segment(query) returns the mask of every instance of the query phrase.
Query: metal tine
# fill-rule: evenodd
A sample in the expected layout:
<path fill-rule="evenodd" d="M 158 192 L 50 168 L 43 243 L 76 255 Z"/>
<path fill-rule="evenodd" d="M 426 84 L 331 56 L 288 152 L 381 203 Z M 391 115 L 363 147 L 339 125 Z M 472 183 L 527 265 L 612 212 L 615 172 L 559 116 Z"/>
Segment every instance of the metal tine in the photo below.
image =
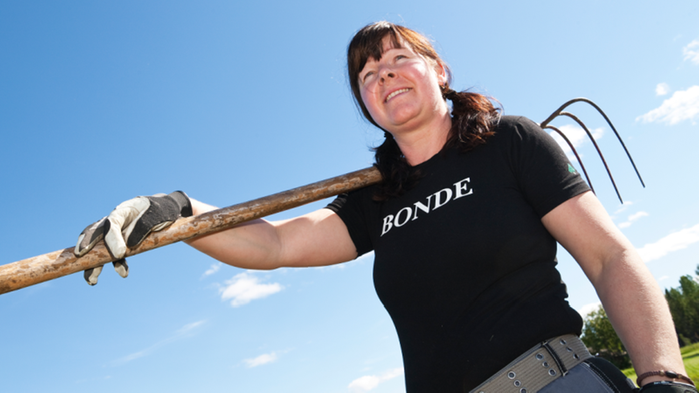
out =
<path fill-rule="evenodd" d="M 559 114 L 559 116 L 565 116 L 569 117 L 578 123 L 585 131 L 592 142 L 600 157 L 603 163 L 611 181 L 618 197 L 621 203 L 623 204 L 623 200 L 620 194 L 611 172 L 605 159 L 601 151 L 592 134 L 583 122 L 578 118 L 574 115 L 568 112 L 562 111 Z"/>
<path fill-rule="evenodd" d="M 556 117 L 558 117 L 563 110 L 572 104 L 578 102 L 584 102 L 590 105 L 600 113 L 613 131 L 626 153 L 643 187 L 645 188 L 645 184 L 628 149 L 614 126 L 604 111 L 599 106 L 589 99 L 582 97 L 575 98 L 568 101 L 550 115 L 545 121 L 541 123 L 541 127 L 543 128 Z"/>
<path fill-rule="evenodd" d="M 541 128 L 546 129 L 551 129 L 558 133 L 566 142 L 569 146 L 573 152 L 578 161 L 590 187 L 593 193 L 595 193 L 595 191 L 590 178 L 582 161 L 577 151 L 572 143 L 562 131 L 555 127 L 550 125 L 546 125 Z"/>

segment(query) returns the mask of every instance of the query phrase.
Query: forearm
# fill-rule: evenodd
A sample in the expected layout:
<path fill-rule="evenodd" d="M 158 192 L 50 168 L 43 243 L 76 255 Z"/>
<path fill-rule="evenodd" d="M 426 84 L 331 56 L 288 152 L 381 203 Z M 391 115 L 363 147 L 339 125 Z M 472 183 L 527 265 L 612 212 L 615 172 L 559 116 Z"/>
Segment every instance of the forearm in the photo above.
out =
<path fill-rule="evenodd" d="M 589 192 L 570 199 L 547 214 L 542 221 L 549 231 L 574 257 L 594 286 L 615 329 L 629 353 L 635 369 L 639 375 L 651 371 L 667 370 L 685 374 L 671 315 L 661 290 L 633 246 L 618 229 L 594 195 Z M 657 376 L 647 378 L 644 383 L 665 379 Z"/>
<path fill-rule="evenodd" d="M 679 348 L 671 314 L 661 290 L 652 276 L 634 249 L 627 247 L 609 256 L 610 260 L 602 264 L 602 268 L 596 277 L 591 278 L 609 318 L 629 353 L 635 369 L 638 375 L 649 371 L 670 370 L 686 375 Z M 666 378 L 656 376 L 644 379 L 643 384 Z"/>

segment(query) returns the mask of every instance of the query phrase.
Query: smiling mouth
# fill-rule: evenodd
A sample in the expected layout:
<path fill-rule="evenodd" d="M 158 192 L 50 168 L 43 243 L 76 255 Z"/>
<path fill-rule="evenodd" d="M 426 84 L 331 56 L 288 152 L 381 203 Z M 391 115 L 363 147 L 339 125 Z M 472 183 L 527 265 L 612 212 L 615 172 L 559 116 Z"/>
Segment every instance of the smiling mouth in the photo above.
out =
<path fill-rule="evenodd" d="M 385 102 L 387 102 L 391 99 L 397 95 L 408 91 L 412 89 L 408 88 L 403 88 L 405 89 L 400 89 L 393 92 L 386 97 Z"/>

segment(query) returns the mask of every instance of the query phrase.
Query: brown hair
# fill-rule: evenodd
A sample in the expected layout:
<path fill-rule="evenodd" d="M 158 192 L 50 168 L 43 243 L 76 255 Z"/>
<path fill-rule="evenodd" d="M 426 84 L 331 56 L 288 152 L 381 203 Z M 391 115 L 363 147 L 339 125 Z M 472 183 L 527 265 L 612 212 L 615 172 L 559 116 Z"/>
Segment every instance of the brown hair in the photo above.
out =
<path fill-rule="evenodd" d="M 487 137 L 493 134 L 492 130 L 499 119 L 500 109 L 495 107 L 487 96 L 466 91 L 456 92 L 449 87 L 452 77 L 450 69 L 437 53 L 428 39 L 423 35 L 406 27 L 383 21 L 367 25 L 356 33 L 349 45 L 347 58 L 349 81 L 355 101 L 365 118 L 377 127 L 381 128 L 371 116 L 361 98 L 359 83 L 359 74 L 369 59 L 381 60 L 383 52 L 383 39 L 388 36 L 394 48 L 401 48 L 401 42 L 409 45 L 412 50 L 426 59 L 444 67 L 447 76 L 445 84 L 441 87 L 443 97 L 452 101 L 452 125 L 446 146 L 456 146 L 463 152 L 470 150 L 479 145 L 485 143 Z M 384 129 L 386 139 L 383 144 L 375 148 L 375 164 L 384 178 L 374 199 L 383 200 L 400 196 L 416 184 L 420 176 L 407 162 L 391 134 Z"/>

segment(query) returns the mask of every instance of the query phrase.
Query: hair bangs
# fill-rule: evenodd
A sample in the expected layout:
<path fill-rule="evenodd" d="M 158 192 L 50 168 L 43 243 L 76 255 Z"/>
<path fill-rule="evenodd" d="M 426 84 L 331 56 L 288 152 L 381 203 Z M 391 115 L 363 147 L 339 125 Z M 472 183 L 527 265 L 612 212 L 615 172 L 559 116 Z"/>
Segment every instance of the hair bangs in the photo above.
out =
<path fill-rule="evenodd" d="M 393 48 L 401 48 L 398 31 L 397 33 L 395 26 L 386 22 L 381 22 L 369 26 L 361 30 L 353 39 L 348 48 L 348 57 L 350 69 L 349 72 L 350 76 L 356 79 L 368 60 L 372 58 L 376 60 L 380 60 L 384 51 L 383 42 L 385 37 L 389 37 Z"/>

